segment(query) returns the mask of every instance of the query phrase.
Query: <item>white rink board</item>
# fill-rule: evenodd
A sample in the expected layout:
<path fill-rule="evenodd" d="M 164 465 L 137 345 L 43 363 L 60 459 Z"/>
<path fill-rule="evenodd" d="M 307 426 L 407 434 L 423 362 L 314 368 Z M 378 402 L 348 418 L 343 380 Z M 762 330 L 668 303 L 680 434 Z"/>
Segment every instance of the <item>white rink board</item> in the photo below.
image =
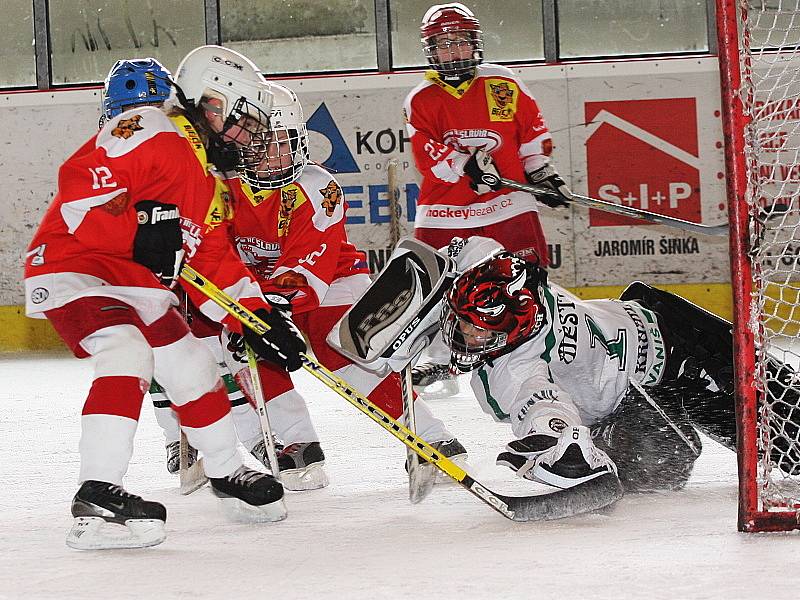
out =
<path fill-rule="evenodd" d="M 726 221 L 718 69 L 716 57 L 520 67 L 514 69 L 532 90 L 554 135 L 556 165 L 578 192 L 613 199 L 713 225 Z M 286 79 L 285 83 L 299 92 L 309 123 L 313 158 L 335 170 L 349 200 L 348 230 L 353 241 L 369 253 L 373 270 L 381 267 L 388 241 L 387 160 L 397 158 L 405 231 L 410 231 L 418 180 L 405 134 L 401 108 L 405 94 L 423 79 L 420 71 L 393 75 L 361 75 Z M 99 112 L 97 89 L 0 95 L 0 121 L 7 136 L 0 146 L 0 173 L 6 183 L 0 239 L 0 305 L 23 303 L 20 273 L 24 250 L 53 193 L 59 164 L 93 132 Z M 598 224 L 590 221 L 586 208 L 556 211 L 543 207 L 540 212 L 553 254 L 552 279 L 565 286 L 622 285 L 637 277 L 656 283 L 723 283 L 729 279 L 727 240 L 687 234 L 659 226 Z"/>
<path fill-rule="evenodd" d="M 71 522 L 68 505 L 77 487 L 79 414 L 91 378 L 91 365 L 63 356 L 0 356 L 0 377 L 6 384 L 0 392 L 0 463 L 4 477 L 0 501 L 3 523 L 0 544 L 0 598 L 40 600 L 178 598 L 204 599 L 241 598 L 381 600 L 405 597 L 425 600 L 636 599 L 747 599 L 794 600 L 797 596 L 797 566 L 800 555 L 800 534 L 737 534 L 735 455 L 708 440 L 687 487 L 678 493 L 627 495 L 610 511 L 555 522 L 520 524 L 507 521 L 458 487 L 438 487 L 422 504 L 408 504 L 403 449 L 396 440 L 303 372 L 297 379 L 307 397 L 325 449 L 331 485 L 323 490 L 288 495 L 289 518 L 282 523 L 247 526 L 225 522 L 208 487 L 188 497 L 179 496 L 176 478 L 166 473 L 162 438 L 146 397 L 126 484 L 127 490 L 167 504 L 167 539 L 161 546 L 140 550 L 78 552 L 65 547 L 64 539 Z M 470 393 L 432 405 L 468 449 L 478 477 L 501 492 L 512 488 L 511 471 L 493 466 L 494 458 L 511 436 L 508 428 L 483 415 Z"/>

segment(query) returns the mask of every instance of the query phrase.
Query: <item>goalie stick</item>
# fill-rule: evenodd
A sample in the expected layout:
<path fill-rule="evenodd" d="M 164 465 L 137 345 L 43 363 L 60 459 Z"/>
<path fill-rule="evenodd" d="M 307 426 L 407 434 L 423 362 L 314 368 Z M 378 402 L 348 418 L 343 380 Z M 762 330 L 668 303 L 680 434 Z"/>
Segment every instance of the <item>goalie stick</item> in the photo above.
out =
<path fill-rule="evenodd" d="M 577 204 L 607 212 L 671 227 L 699 234 L 713 236 L 726 236 L 729 232 L 728 224 L 723 224 L 714 226 L 700 224 L 644 210 L 572 193 L 572 201 Z M 555 192 L 546 188 L 527 184 L 504 178 L 500 178 L 500 182 L 506 187 L 530 193 L 534 195 L 541 195 L 552 196 Z"/>
<path fill-rule="evenodd" d="M 583 485 L 540 495 L 510 496 L 495 493 L 470 476 L 467 472 L 375 405 L 340 378 L 304 353 L 301 357 L 304 369 L 401 441 L 421 458 L 431 463 L 483 502 L 510 520 L 521 522 L 547 520 L 567 517 L 605 507 L 620 498 L 623 493 L 620 481 L 615 475 L 605 474 Z M 270 328 L 254 314 L 189 266 L 185 264 L 181 272 L 182 278 L 252 330 L 262 335 Z"/>

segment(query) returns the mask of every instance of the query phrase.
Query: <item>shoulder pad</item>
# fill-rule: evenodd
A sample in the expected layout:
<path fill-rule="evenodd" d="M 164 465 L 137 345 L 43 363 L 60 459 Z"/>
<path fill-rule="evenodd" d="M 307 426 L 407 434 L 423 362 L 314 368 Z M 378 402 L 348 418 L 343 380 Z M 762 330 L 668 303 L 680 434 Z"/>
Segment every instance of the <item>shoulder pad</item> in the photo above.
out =
<path fill-rule="evenodd" d="M 517 78 L 513 71 L 507 67 L 491 63 L 483 63 L 477 66 L 476 77 L 504 77 L 516 80 Z"/>
<path fill-rule="evenodd" d="M 337 223 L 344 218 L 344 194 L 340 185 L 331 174 L 320 166 L 311 164 L 305 168 L 301 177 L 296 183 L 300 186 L 311 203 L 314 211 L 313 223 L 318 230 L 323 231 L 333 224 Z"/>
<path fill-rule="evenodd" d="M 173 124 L 164 112 L 157 108 L 148 106 L 129 110 L 108 121 L 99 132 L 97 136 L 96 146 L 104 148 L 107 155 L 112 158 L 118 157 L 130 152 L 160 133 L 171 133 L 180 136 Z"/>

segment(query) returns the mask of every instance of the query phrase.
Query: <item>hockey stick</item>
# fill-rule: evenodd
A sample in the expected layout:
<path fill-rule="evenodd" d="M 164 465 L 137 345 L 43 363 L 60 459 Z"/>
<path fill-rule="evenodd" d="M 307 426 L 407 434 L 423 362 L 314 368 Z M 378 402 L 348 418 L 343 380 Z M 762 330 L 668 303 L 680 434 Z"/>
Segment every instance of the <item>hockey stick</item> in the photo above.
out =
<path fill-rule="evenodd" d="M 256 356 L 249 344 L 245 343 L 245 347 L 248 360 L 248 365 L 250 373 L 252 394 L 255 401 L 263 438 L 268 459 L 274 478 L 280 481 L 280 474 L 276 451 L 272 431 L 267 412 L 260 375 L 257 367 Z"/>
<path fill-rule="evenodd" d="M 517 522 L 535 521 L 567 517 L 607 506 L 622 496 L 622 488 L 618 478 L 611 474 L 605 474 L 591 481 L 592 486 L 579 486 L 547 494 L 528 496 L 508 496 L 495 493 L 474 479 L 463 469 L 436 450 L 424 440 L 395 420 L 340 378 L 305 354 L 300 356 L 305 370 L 377 423 L 415 452 L 421 458 L 431 463 L 482 501 L 507 518 Z M 182 278 L 252 330 L 262 335 L 270 328 L 254 314 L 189 266 L 185 265 L 180 273 Z"/>
<path fill-rule="evenodd" d="M 728 224 L 723 224 L 714 226 L 695 223 L 681 219 L 627 206 L 572 193 L 572 202 L 584 206 L 644 221 L 667 226 L 699 234 L 713 236 L 726 236 L 729 232 Z M 500 178 L 500 182 L 506 187 L 530 193 L 535 196 L 539 195 L 552 196 L 556 193 L 549 189 L 522 183 L 504 178 Z"/>

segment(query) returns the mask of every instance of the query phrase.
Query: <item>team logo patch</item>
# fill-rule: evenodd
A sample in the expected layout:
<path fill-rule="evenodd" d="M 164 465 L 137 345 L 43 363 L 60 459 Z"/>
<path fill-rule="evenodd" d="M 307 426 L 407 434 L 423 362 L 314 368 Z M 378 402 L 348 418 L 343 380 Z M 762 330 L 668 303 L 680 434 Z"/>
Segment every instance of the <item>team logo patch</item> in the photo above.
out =
<path fill-rule="evenodd" d="M 128 139 L 133 136 L 136 131 L 144 130 L 143 128 L 139 123 L 141 119 L 141 115 L 136 115 L 128 119 L 124 119 L 120 120 L 115 128 L 110 132 L 114 136 L 123 139 Z"/>
<path fill-rule="evenodd" d="M 297 200 L 297 189 L 281 189 L 280 205 L 278 215 L 278 230 L 280 236 L 286 235 L 291 220 L 291 216 Z"/>
<path fill-rule="evenodd" d="M 341 188 L 335 181 L 331 180 L 325 188 L 318 190 L 323 195 L 324 199 L 321 206 L 325 209 L 327 217 L 332 217 L 337 206 L 341 203 L 343 195 Z"/>
<path fill-rule="evenodd" d="M 486 94 L 490 120 L 493 121 L 512 121 L 517 109 L 518 89 L 515 83 L 504 80 L 492 80 L 490 79 L 486 81 Z"/>
<path fill-rule="evenodd" d="M 553 418 L 549 421 L 548 425 L 553 432 L 561 433 L 567 426 L 566 422 L 565 422 L 559 418 Z"/>
<path fill-rule="evenodd" d="M 46 300 L 49 296 L 49 291 L 45 288 L 39 287 L 34 289 L 31 293 L 31 299 L 32 303 L 36 304 L 40 304 Z"/>

